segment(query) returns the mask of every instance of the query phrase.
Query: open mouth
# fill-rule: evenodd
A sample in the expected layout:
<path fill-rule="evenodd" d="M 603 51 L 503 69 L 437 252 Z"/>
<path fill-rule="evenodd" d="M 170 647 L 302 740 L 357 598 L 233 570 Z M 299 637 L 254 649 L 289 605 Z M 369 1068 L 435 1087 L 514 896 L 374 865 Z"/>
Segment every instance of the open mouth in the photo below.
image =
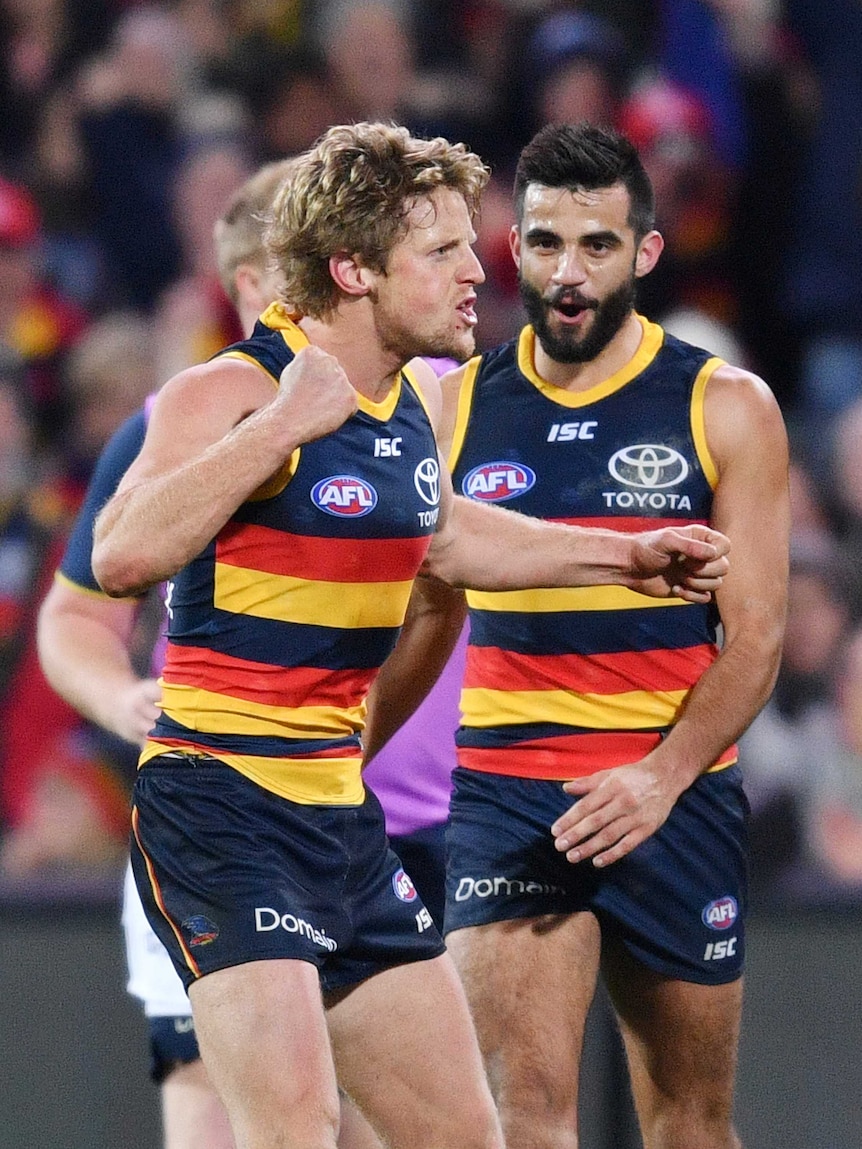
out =
<path fill-rule="evenodd" d="M 553 310 L 561 320 L 570 323 L 577 323 L 583 320 L 591 309 L 578 302 L 563 300 L 555 302 L 551 305 Z"/>
<path fill-rule="evenodd" d="M 475 310 L 475 298 L 464 301 L 456 310 L 466 324 L 471 327 L 478 323 L 478 317 Z"/>

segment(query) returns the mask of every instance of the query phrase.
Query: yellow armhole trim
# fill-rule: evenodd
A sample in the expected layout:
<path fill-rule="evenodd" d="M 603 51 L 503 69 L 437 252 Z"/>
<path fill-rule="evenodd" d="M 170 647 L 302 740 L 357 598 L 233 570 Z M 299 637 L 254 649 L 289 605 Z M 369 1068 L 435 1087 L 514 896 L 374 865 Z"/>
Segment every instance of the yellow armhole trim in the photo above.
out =
<path fill-rule="evenodd" d="M 448 465 L 450 472 L 454 470 L 464 443 L 478 372 L 481 362 L 481 356 L 477 356 L 468 361 L 459 391 L 455 423 L 448 461 Z"/>
<path fill-rule="evenodd" d="M 642 328 L 642 337 L 638 348 L 632 358 L 619 370 L 601 382 L 584 391 L 571 391 L 557 386 L 543 379 L 535 370 L 535 332 L 531 326 L 524 327 L 519 336 L 517 352 L 517 365 L 522 374 L 544 395 L 556 404 L 572 409 L 586 407 L 618 391 L 645 370 L 657 355 L 664 341 L 664 333 L 661 327 L 638 314 L 637 318 Z"/>
<path fill-rule="evenodd" d="M 80 594 L 94 599 L 114 601 L 104 592 L 99 589 L 89 588 L 77 583 L 69 578 L 59 570 L 56 570 L 54 574 L 54 580 L 59 583 Z"/>
<path fill-rule="evenodd" d="M 713 356 L 704 365 L 698 374 L 693 387 L 690 416 L 692 433 L 698 458 L 700 462 L 706 479 L 713 490 L 717 487 L 719 479 L 718 470 L 708 448 L 705 425 L 705 391 L 707 383 L 716 369 L 725 365 L 724 360 Z"/>

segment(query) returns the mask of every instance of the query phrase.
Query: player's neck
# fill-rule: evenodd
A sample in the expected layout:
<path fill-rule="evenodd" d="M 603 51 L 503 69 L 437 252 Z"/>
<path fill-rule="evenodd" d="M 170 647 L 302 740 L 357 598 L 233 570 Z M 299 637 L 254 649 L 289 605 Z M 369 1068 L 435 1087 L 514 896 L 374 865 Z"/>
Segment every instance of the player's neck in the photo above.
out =
<path fill-rule="evenodd" d="M 338 360 L 354 388 L 361 394 L 374 402 L 381 402 L 388 394 L 403 363 L 391 352 L 382 347 L 377 332 L 364 309 L 342 307 L 325 319 L 302 318 L 299 324 L 311 343 L 322 348 Z"/>
<path fill-rule="evenodd" d="M 637 352 L 643 336 L 643 329 L 637 316 L 633 311 L 605 348 L 593 359 L 583 363 L 561 363 L 551 358 L 543 349 L 537 338 L 534 347 L 534 366 L 538 375 L 547 382 L 557 387 L 574 392 L 585 392 L 605 381 L 625 367 Z"/>

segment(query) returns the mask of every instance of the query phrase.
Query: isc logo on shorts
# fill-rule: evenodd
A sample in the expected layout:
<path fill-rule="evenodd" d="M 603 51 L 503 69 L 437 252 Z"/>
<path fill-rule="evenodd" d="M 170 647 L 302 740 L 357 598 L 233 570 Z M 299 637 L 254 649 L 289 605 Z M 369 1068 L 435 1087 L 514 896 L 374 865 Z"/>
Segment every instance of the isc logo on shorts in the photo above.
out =
<path fill-rule="evenodd" d="M 346 475 L 336 475 L 321 480 L 312 488 L 311 499 L 319 509 L 329 514 L 340 517 L 361 517 L 371 512 L 377 504 L 378 496 L 374 488 L 360 478 Z"/>
<path fill-rule="evenodd" d="M 462 480 L 462 491 L 465 496 L 479 501 L 498 502 L 506 501 L 524 494 L 534 486 L 536 481 L 536 474 L 528 466 L 506 461 L 500 461 L 480 465 L 472 469 Z"/>

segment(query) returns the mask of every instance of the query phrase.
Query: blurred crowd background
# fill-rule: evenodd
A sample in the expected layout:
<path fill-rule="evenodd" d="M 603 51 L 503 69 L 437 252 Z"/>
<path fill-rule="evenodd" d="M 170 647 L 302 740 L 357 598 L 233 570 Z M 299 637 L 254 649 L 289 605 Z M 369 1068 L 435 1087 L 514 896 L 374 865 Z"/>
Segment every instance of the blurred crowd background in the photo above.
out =
<path fill-rule="evenodd" d="M 862 2 L 856 0 L 616 0 L 553 3 L 518 0 L 0 0 L 0 857 L 0 893 L 75 896 L 115 887 L 126 856 L 127 807 L 136 753 L 83 722 L 50 691 L 37 666 L 34 621 L 96 457 L 113 430 L 174 372 L 241 336 L 213 264 L 212 226 L 231 192 L 261 163 L 301 152 L 332 122 L 393 118 L 420 134 L 465 141 L 494 169 L 479 223 L 477 249 L 489 279 L 480 290 L 480 350 L 512 337 L 523 321 L 508 243 L 511 176 L 518 151 L 545 121 L 613 122 L 639 145 L 654 183 L 666 248 L 657 270 L 640 285 L 639 309 L 668 329 L 762 375 L 779 399 L 792 435 L 794 516 L 790 610 L 783 664 L 774 696 L 741 743 L 752 812 L 753 882 L 758 903 L 862 904 Z M 159 612 L 144 608 L 139 629 L 142 668 Z"/>

